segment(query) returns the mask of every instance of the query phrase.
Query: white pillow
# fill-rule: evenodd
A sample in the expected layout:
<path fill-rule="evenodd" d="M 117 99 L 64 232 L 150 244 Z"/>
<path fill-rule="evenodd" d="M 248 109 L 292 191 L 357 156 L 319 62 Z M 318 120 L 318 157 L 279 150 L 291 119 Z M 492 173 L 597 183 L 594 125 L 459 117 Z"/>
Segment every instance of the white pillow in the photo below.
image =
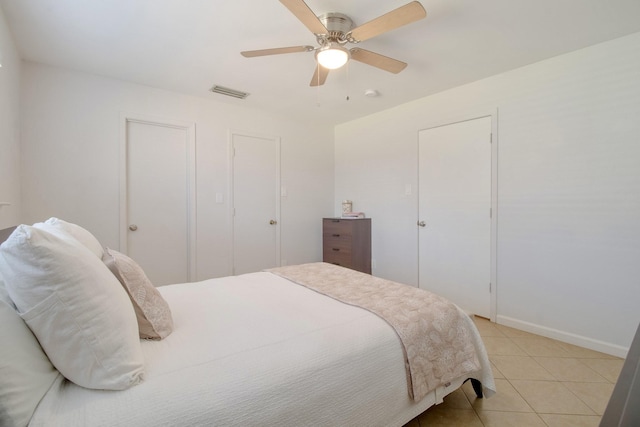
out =
<path fill-rule="evenodd" d="M 94 235 L 87 230 L 78 225 L 53 217 L 42 223 L 37 223 L 32 226 L 42 229 L 63 238 L 60 232 L 66 233 L 75 239 L 101 259 L 103 254 L 103 247 Z"/>
<path fill-rule="evenodd" d="M 75 240 L 59 237 L 42 229 L 21 224 L 0 248 L 0 267 L 9 295 L 15 304 L 21 316 L 35 335 L 54 366 L 67 378 L 77 384 L 87 388 L 121 390 L 136 384 L 142 380 L 143 370 L 143 359 L 135 313 L 127 294 L 102 261 Z"/>
<path fill-rule="evenodd" d="M 31 418 L 39 402 L 59 375 L 58 371 L 54 368 L 33 334 L 15 310 L 6 292 L 3 282 L 0 279 L 0 426 L 26 426 Z"/>

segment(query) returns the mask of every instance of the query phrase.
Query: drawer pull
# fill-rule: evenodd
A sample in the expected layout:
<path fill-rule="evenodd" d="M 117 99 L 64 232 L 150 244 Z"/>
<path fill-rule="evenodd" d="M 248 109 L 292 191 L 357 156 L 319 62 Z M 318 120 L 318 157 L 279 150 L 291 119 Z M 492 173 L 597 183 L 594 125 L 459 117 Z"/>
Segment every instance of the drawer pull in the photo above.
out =
<path fill-rule="evenodd" d="M 332 237 L 340 237 L 340 234 L 332 234 Z"/>
<path fill-rule="evenodd" d="M 338 248 L 332 248 L 332 250 L 338 252 L 336 251 L 340 251 L 340 249 Z"/>
<path fill-rule="evenodd" d="M 332 222 L 337 223 L 341 222 L 340 221 L 339 219 L 333 219 Z"/>

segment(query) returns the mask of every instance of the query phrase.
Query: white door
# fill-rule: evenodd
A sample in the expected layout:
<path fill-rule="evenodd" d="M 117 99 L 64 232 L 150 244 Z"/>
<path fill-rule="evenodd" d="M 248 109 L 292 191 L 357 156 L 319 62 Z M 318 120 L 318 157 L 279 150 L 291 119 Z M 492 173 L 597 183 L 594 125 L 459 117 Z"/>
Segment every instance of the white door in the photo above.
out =
<path fill-rule="evenodd" d="M 232 132 L 231 137 L 233 162 L 232 192 L 233 202 L 233 274 L 244 274 L 278 266 L 280 262 L 279 255 L 279 170 L 279 139 Z"/>
<path fill-rule="evenodd" d="M 124 198 L 124 206 L 121 212 L 121 248 L 141 266 L 153 284 L 157 286 L 194 280 L 195 260 L 195 199 L 194 143 L 193 126 L 177 126 L 173 124 L 131 119 L 125 118 L 125 153 Z"/>
<path fill-rule="evenodd" d="M 449 299 L 467 311 L 489 318 L 491 309 L 490 285 L 491 273 L 491 116 L 420 131 L 419 139 L 419 286 Z"/>

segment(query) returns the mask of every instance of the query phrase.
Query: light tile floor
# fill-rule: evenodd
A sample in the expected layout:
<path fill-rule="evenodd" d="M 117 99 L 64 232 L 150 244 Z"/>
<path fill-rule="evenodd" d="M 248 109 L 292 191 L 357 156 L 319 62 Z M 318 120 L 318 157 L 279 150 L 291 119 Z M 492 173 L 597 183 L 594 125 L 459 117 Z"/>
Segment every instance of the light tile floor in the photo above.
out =
<path fill-rule="evenodd" d="M 444 426 L 527 427 L 531 426 L 552 427 L 597 427 L 607 404 L 623 364 L 622 359 L 493 323 L 481 318 L 474 319 L 485 344 L 493 369 L 497 390 L 496 396 L 486 399 L 477 399 L 469 382 L 445 398 L 443 403 L 432 407 L 408 423 L 405 427 Z"/>

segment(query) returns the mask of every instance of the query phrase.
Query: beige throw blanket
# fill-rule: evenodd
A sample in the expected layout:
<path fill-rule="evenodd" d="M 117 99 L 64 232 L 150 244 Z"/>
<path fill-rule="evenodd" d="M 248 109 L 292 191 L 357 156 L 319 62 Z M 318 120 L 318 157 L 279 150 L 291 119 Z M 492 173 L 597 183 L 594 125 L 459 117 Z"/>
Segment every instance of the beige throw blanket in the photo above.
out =
<path fill-rule="evenodd" d="M 313 263 L 271 269 L 267 271 L 345 303 L 363 308 L 379 316 L 392 326 L 401 340 L 404 351 L 409 395 L 417 402 L 430 392 L 440 386 L 465 375 L 479 372 L 481 367 L 474 344 L 472 324 L 462 310 L 444 298 L 424 290 L 390 281 L 326 263 Z"/>

